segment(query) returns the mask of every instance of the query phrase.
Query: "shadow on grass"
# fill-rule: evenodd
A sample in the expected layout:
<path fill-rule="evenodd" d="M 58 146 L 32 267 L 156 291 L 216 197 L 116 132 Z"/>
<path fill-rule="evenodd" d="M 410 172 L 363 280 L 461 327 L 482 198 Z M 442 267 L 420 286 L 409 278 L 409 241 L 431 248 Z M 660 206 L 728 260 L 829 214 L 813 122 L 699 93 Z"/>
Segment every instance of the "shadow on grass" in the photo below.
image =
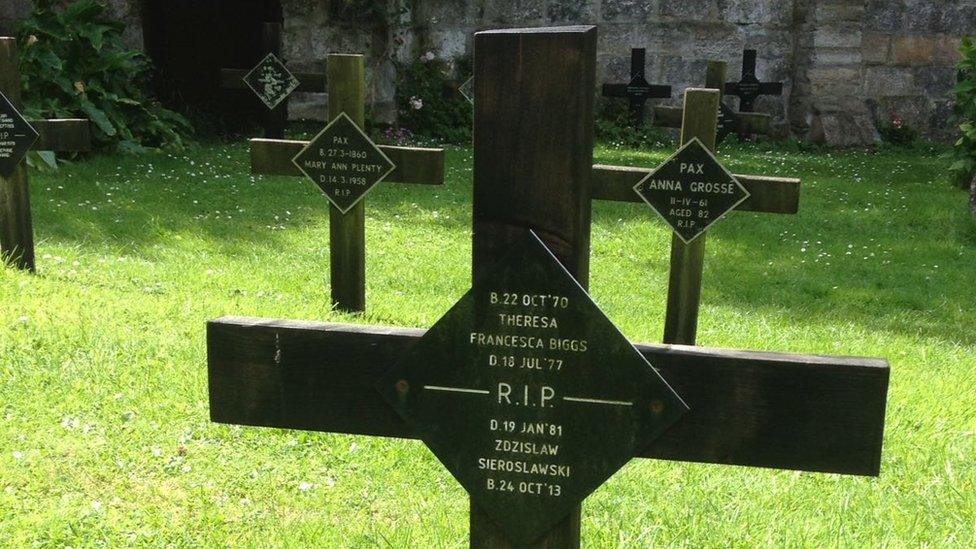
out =
<path fill-rule="evenodd" d="M 959 343 L 976 344 L 970 288 L 976 277 L 976 261 L 972 261 L 976 229 L 966 213 L 964 193 L 930 179 L 941 170 L 940 160 L 932 156 L 754 153 L 739 151 L 730 163 L 734 171 L 758 172 L 754 167 L 771 164 L 770 173 L 804 178 L 800 215 L 792 216 L 735 212 L 710 230 L 703 296 L 703 304 L 725 304 L 746 309 L 772 308 L 800 321 L 809 321 L 812 315 L 840 316 L 870 328 L 940 338 Z M 318 188 L 299 178 L 249 176 L 246 143 L 200 147 L 181 155 L 147 155 L 136 157 L 98 157 L 63 169 L 59 174 L 32 174 L 35 226 L 40 240 L 143 252 L 172 244 L 175 237 L 203 240 L 225 255 L 252 254 L 255 247 L 287 249 L 296 229 L 327 232 L 328 203 Z M 366 198 L 369 223 L 420 223 L 461 235 L 470 231 L 470 150 L 448 150 L 447 161 L 448 182 L 443 187 L 381 184 Z M 642 204 L 617 204 L 598 201 L 594 206 L 594 224 L 611 233 L 634 226 L 639 230 L 666 231 L 655 214 Z M 625 164 L 632 159 L 657 157 L 612 151 L 597 158 L 597 162 Z M 418 243 L 417 252 L 437 254 L 431 250 Z M 655 262 L 667 263 L 667 250 Z"/>
<path fill-rule="evenodd" d="M 34 223 L 38 239 L 126 249 L 137 253 L 158 245 L 172 244 L 174 238 L 206 239 L 226 254 L 249 253 L 249 248 L 283 246 L 293 229 L 321 226 L 327 231 L 329 204 L 324 194 L 305 178 L 250 176 L 247 143 L 201 146 L 179 155 L 149 154 L 138 156 L 99 156 L 63 168 L 58 173 L 31 174 Z M 444 187 L 380 183 L 366 198 L 366 217 L 406 221 L 430 211 L 438 211 L 437 225 L 455 229 L 470 219 L 470 183 L 449 181 Z M 448 162 L 459 163 L 461 152 L 450 152 Z"/>

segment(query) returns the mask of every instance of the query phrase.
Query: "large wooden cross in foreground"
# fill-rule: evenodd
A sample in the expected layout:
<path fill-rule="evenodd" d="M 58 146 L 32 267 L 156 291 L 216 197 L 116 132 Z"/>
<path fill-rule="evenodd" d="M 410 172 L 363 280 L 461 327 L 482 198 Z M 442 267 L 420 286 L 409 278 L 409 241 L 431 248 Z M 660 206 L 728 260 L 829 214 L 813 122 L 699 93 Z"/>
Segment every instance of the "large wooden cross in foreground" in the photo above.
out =
<path fill-rule="evenodd" d="M 267 108 L 263 119 L 264 137 L 270 139 L 283 139 L 288 118 L 288 99 L 286 98 L 272 108 Z M 262 24 L 261 41 L 262 58 L 269 55 L 280 58 L 282 54 L 282 22 L 266 22 Z M 326 79 L 324 74 L 302 72 L 293 74 L 299 85 L 292 91 L 303 92 L 321 93 L 326 91 Z M 231 90 L 240 90 L 249 89 L 244 79 L 252 69 L 223 68 L 220 72 L 221 88 Z"/>
<path fill-rule="evenodd" d="M 511 407 L 512 387 L 505 382 L 481 391 L 478 387 L 418 385 L 403 378 L 392 386 L 385 381 L 398 378 L 404 357 L 414 355 L 425 330 L 247 318 L 224 318 L 208 323 L 208 366 L 211 419 L 223 423 L 403 438 L 423 438 L 430 445 L 432 431 L 417 430 L 390 398 L 394 387 L 402 405 L 416 398 L 438 399 L 435 417 L 463 422 L 473 401 L 497 407 L 499 423 L 472 424 L 457 446 L 486 443 L 495 448 L 504 417 L 554 417 L 583 405 L 596 414 L 657 414 L 668 411 L 660 401 L 613 400 L 616 392 L 634 391 L 624 382 L 608 383 L 614 372 L 592 375 L 573 396 L 556 400 L 558 385 L 580 365 L 614 370 L 620 365 L 602 354 L 610 349 L 583 349 L 595 363 L 574 363 L 571 368 L 526 373 L 503 369 L 491 360 L 462 364 L 468 341 L 445 348 L 426 338 L 424 345 L 449 356 L 457 349 L 457 368 L 475 372 L 471 385 L 480 377 L 511 376 L 526 382 L 524 406 Z M 475 36 L 476 69 L 473 266 L 475 297 L 497 273 L 496 264 L 520 246 L 531 229 L 571 276 L 585 289 L 588 277 L 596 35 L 594 26 L 478 32 Z M 872 476 L 879 474 L 889 366 L 884 360 L 810 356 L 637 344 L 636 349 L 690 409 L 672 426 L 632 453 L 637 457 Z M 452 474 L 460 467 L 487 476 L 486 482 L 465 485 L 471 495 L 470 541 L 471 547 L 580 547 L 580 500 L 563 501 L 553 482 L 572 486 L 579 470 L 559 464 L 563 459 L 586 465 L 588 453 L 602 454 L 628 422 L 589 422 L 582 416 L 583 423 L 544 423 L 550 456 L 523 455 L 487 450 L 483 459 L 453 463 Z M 557 505 L 569 511 L 544 532 L 528 536 L 496 520 L 503 513 L 536 515 Z M 531 295 L 512 298 L 512 304 L 554 307 L 559 296 Z M 545 356 L 572 361 L 581 356 L 562 342 Z M 689 91 L 687 106 L 715 101 L 713 90 Z M 501 490 L 512 509 L 482 506 Z M 510 349 L 513 361 L 533 365 L 532 354 Z M 541 330 L 527 327 L 510 333 L 531 337 Z M 581 444 L 564 437 L 563 430 L 586 437 Z M 579 318 L 562 317 L 570 332 Z M 459 330 L 481 330 L 485 326 L 461 324 Z M 518 282 L 518 265 L 505 272 Z M 445 448 L 431 446 L 440 459 Z M 626 354 L 629 344 L 611 351 Z M 484 312 L 485 300 L 473 308 Z"/>
<path fill-rule="evenodd" d="M 33 230 L 29 194 L 27 163 L 22 159 L 15 159 L 16 164 L 8 174 L 0 173 L 0 262 L 10 263 L 21 270 L 36 271 Z M 29 120 L 38 137 L 29 147 L 33 150 L 65 152 L 91 150 L 89 120 L 83 119 Z M 18 50 L 15 38 L 0 37 L 0 91 L 16 110 L 20 105 L 21 82 L 18 66 Z M 11 135 L 10 140 L 0 139 L 8 142 L 24 138 Z M 20 119 L 19 113 L 13 113 L 12 119 Z M 6 130 L 0 129 L 0 136 Z"/>
<path fill-rule="evenodd" d="M 334 204 L 330 205 L 330 254 L 331 290 L 333 305 L 340 310 L 355 312 L 365 310 L 365 212 L 363 200 L 360 200 L 344 213 Z M 330 118 L 334 121 L 344 112 L 359 128 L 363 127 L 365 112 L 365 74 L 363 55 L 331 54 L 327 60 Z M 378 147 L 396 167 L 382 181 L 411 184 L 440 185 L 444 182 L 444 149 L 386 146 Z M 292 176 L 303 176 L 302 172 L 293 160 L 308 146 L 309 142 L 291 140 L 251 139 L 251 169 L 253 174 Z"/>

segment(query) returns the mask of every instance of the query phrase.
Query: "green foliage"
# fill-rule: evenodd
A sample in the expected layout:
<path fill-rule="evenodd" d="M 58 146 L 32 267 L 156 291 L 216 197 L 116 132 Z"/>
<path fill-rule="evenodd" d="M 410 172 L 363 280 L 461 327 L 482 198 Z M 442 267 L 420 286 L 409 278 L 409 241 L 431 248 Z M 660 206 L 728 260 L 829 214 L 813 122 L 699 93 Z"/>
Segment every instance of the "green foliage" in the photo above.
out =
<path fill-rule="evenodd" d="M 42 118 L 68 117 L 87 118 L 92 121 L 93 143 L 96 148 L 128 152 L 142 151 L 146 147 L 181 148 L 191 129 L 185 118 L 163 107 L 148 94 L 149 61 L 142 53 L 128 49 L 121 39 L 125 24 L 107 19 L 105 5 L 96 0 L 77 0 L 62 9 L 56 0 L 36 0 L 33 12 L 20 26 L 18 32 L 25 112 L 29 117 Z"/>
<path fill-rule="evenodd" d="M 634 148 L 639 149 L 662 148 L 674 141 L 668 134 L 667 130 L 651 125 L 652 115 L 649 103 L 645 115 L 645 125 L 639 129 L 633 128 L 628 104 L 626 100 L 609 99 L 603 99 L 598 106 L 595 124 L 595 138 L 599 143 L 616 148 Z"/>
<path fill-rule="evenodd" d="M 970 181 L 976 173 L 976 37 L 971 37 L 963 40 L 961 48 L 962 59 L 958 67 L 961 78 L 954 90 L 956 104 L 954 122 L 958 124 L 961 134 L 960 138 L 956 143 L 952 157 L 954 161 L 950 168 L 950 174 L 953 183 L 963 188 L 968 187 Z"/>
<path fill-rule="evenodd" d="M 415 61 L 399 69 L 397 92 L 398 121 L 400 125 L 408 129 L 414 134 L 445 143 L 470 143 L 472 123 L 472 106 L 458 91 L 459 82 L 466 80 L 471 73 L 468 63 L 461 59 L 452 63 L 435 60 L 431 54 L 425 54 Z"/>

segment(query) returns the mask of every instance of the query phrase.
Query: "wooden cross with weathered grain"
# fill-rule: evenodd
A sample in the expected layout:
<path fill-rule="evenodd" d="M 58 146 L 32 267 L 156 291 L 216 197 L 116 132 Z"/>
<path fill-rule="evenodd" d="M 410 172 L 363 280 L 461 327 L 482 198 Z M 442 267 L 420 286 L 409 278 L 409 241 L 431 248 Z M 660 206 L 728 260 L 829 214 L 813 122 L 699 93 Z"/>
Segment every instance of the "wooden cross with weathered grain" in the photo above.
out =
<path fill-rule="evenodd" d="M 333 305 L 339 310 L 355 312 L 365 310 L 365 211 L 363 201 L 359 200 L 346 211 L 339 210 L 334 201 L 330 206 L 330 252 L 331 292 Z M 359 128 L 363 127 L 365 115 L 365 74 L 364 57 L 360 55 L 332 54 L 327 57 L 328 91 L 330 117 L 335 121 L 343 112 Z M 395 167 L 382 181 L 411 184 L 440 185 L 444 182 L 444 149 L 389 146 L 378 146 Z M 251 173 L 264 175 L 303 176 L 302 172 L 293 160 L 308 146 L 309 142 L 291 140 L 251 139 Z"/>
<path fill-rule="evenodd" d="M 753 112 L 756 100 L 761 96 L 767 95 L 778 96 L 783 94 L 783 82 L 764 82 L 759 80 L 756 74 L 758 51 L 751 49 L 743 50 L 743 56 L 741 76 L 738 82 L 725 82 L 724 91 L 726 95 L 737 96 L 739 100 L 739 112 Z"/>
<path fill-rule="evenodd" d="M 657 98 L 670 98 L 672 94 L 672 86 L 664 85 L 652 85 L 646 81 L 646 48 L 633 48 L 631 52 L 631 75 L 629 83 L 604 83 L 602 89 L 602 96 L 607 97 L 628 99 L 631 116 L 632 127 L 639 128 L 643 126 L 646 100 Z"/>
<path fill-rule="evenodd" d="M 22 155 L 23 150 L 18 157 L 9 157 L 8 161 L 15 164 L 8 173 L 0 173 L 0 260 L 23 270 L 34 272 L 36 267 L 27 167 Z M 29 147 L 34 150 L 65 152 L 91 150 L 89 121 L 85 119 L 52 119 L 28 121 L 38 137 Z M 11 120 L 23 120 L 16 110 L 20 105 L 21 82 L 18 66 L 18 51 L 16 38 L 0 37 L 0 92 L 12 106 Z M 13 142 L 15 136 L 11 135 L 9 142 Z M 0 129 L 0 135 L 6 130 Z"/>
<path fill-rule="evenodd" d="M 707 65 L 705 87 L 709 89 L 716 89 L 720 91 L 719 118 L 717 141 L 721 142 L 729 135 L 734 133 L 742 135 L 765 135 L 771 132 L 772 117 L 766 114 L 747 112 L 737 112 L 727 105 L 724 100 L 724 93 L 727 68 L 727 63 L 719 61 L 709 61 Z M 680 128 L 682 123 L 683 111 L 681 107 L 667 106 L 656 106 L 654 109 L 655 125 L 670 128 Z"/>
<path fill-rule="evenodd" d="M 663 343 L 695 345 L 702 282 L 706 235 L 702 234 L 687 243 L 676 232 L 672 238 L 667 307 Z M 736 174 L 736 178 L 750 196 L 735 206 L 736 210 L 781 214 L 797 214 L 799 206 L 801 180 L 794 178 Z M 635 186 L 648 175 L 649 169 L 606 165 L 594 165 L 592 199 L 625 202 L 642 202 L 641 197 L 634 190 Z M 715 122 L 717 114 L 719 93 L 717 89 L 713 95 L 692 94 L 686 101 L 683 116 L 681 144 L 698 137 L 708 148 L 714 149 L 716 138 Z M 702 97 L 707 97 L 707 103 L 688 103 Z M 713 108 L 711 100 L 716 100 Z"/>
<path fill-rule="evenodd" d="M 588 279 L 593 132 L 593 94 L 596 58 L 596 27 L 484 31 L 475 34 L 475 138 L 473 222 L 473 277 L 476 290 L 532 230 L 583 289 Z M 809 356 L 640 344 L 635 347 L 690 409 L 669 428 L 632 454 L 637 457 L 869 476 L 879 475 L 889 367 L 885 360 Z M 435 415 L 462 424 L 468 416 L 457 403 L 481 401 L 523 414 L 544 417 L 567 406 L 548 385 L 542 385 L 539 404 L 526 398 L 524 407 L 511 408 L 511 388 L 499 383 L 498 390 L 414 384 L 397 378 L 404 357 L 431 348 L 452 357 L 454 346 L 439 349 L 423 330 L 230 317 L 209 322 L 207 330 L 210 419 L 222 423 L 425 440 L 429 444 L 430 431 L 420 431 L 395 407 L 396 398 L 408 403 L 421 388 L 443 405 Z M 568 505 L 552 487 L 553 477 L 572 484 L 575 471 L 537 457 L 505 458 L 503 453 L 488 452 L 483 460 L 453 466 L 487 471 L 487 482 L 465 486 L 471 494 L 470 539 L 471 547 L 580 547 L 580 507 L 576 498 Z M 564 450 L 585 461 L 587 452 L 603 453 L 610 434 L 626 428 L 623 422 L 592 423 L 583 430 L 572 424 L 542 424 L 550 438 L 562 437 L 562 428 L 584 435 L 587 442 Z M 543 514 L 558 503 L 567 513 L 530 540 L 517 528 L 500 526 L 499 513 Z M 597 413 L 638 413 L 636 402 L 562 397 Z M 502 423 L 471 426 L 460 447 L 498 436 L 484 431 L 507 428 Z M 510 510 L 483 507 L 487 492 L 511 489 Z M 687 103 L 717 109 L 717 91 L 689 91 Z M 694 117 L 702 126 L 687 124 L 687 132 L 708 132 L 705 118 Z M 653 400 L 641 413 L 657 414 L 667 410 Z M 593 376 L 588 386 L 600 388 L 611 372 Z M 598 369 L 618 368 L 617 362 L 596 359 Z M 478 328 L 461 324 L 462 334 Z M 543 302 L 556 296 L 530 296 Z M 536 482 L 543 475 L 552 482 Z"/>
<path fill-rule="evenodd" d="M 288 118 L 288 99 L 284 98 L 273 108 L 266 109 L 263 119 L 264 137 L 270 139 L 283 139 Z M 262 24 L 261 40 L 262 58 L 272 55 L 280 59 L 282 51 L 282 22 L 266 22 Z M 298 86 L 292 91 L 318 93 L 326 91 L 325 74 L 300 72 L 293 75 L 298 80 Z M 232 90 L 240 90 L 249 89 L 244 79 L 252 69 L 241 69 L 225 68 L 220 71 L 221 88 Z"/>

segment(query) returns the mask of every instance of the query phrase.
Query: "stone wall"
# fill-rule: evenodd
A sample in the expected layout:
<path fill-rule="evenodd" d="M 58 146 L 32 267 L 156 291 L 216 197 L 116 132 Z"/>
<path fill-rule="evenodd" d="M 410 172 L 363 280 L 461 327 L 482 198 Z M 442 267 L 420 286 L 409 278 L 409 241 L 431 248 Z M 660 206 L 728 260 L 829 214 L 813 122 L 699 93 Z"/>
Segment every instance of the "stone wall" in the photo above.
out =
<path fill-rule="evenodd" d="M 960 38 L 967 33 L 976 33 L 976 0 L 424 0 L 404 1 L 402 15 L 386 25 L 354 23 L 330 13 L 328 1 L 283 0 L 288 57 L 306 67 L 321 67 L 321 60 L 328 51 L 365 51 L 369 56 L 374 113 L 388 120 L 393 117 L 396 67 L 429 51 L 446 60 L 471 54 L 472 33 L 483 28 L 587 23 L 599 25 L 598 81 L 625 81 L 629 68 L 629 50 L 633 47 L 647 47 L 647 76 L 652 83 L 670 83 L 677 92 L 669 103 L 678 103 L 681 89 L 703 83 L 707 59 L 727 60 L 731 79 L 739 75 L 743 48 L 759 49 L 759 78 L 785 82 L 784 96 L 760 98 L 756 109 L 775 115 L 777 133 L 845 145 L 869 144 L 879 139 L 876 127 L 898 119 L 934 138 L 947 139 L 952 135 L 946 120 L 952 108 L 947 94 L 953 86 Z M 295 114 L 311 114 L 299 105 Z"/>
<path fill-rule="evenodd" d="M 876 127 L 898 119 L 934 138 L 947 139 L 953 134 L 946 121 L 952 106 L 947 96 L 955 81 L 954 65 L 961 36 L 976 33 L 976 0 L 386 0 L 391 16 L 383 18 L 345 7 L 355 3 L 324 0 L 281 0 L 285 21 L 285 55 L 297 68 L 322 70 L 327 52 L 361 52 L 368 55 L 369 88 L 374 115 L 389 122 L 395 115 L 394 97 L 397 68 L 429 51 L 446 60 L 471 55 L 472 33 L 485 28 L 593 23 L 599 26 L 598 82 L 626 80 L 630 47 L 647 47 L 648 81 L 672 84 L 676 92 L 670 103 L 678 103 L 682 89 L 703 83 L 706 59 L 727 60 L 731 79 L 739 75 L 742 48 L 759 49 L 758 77 L 786 83 L 783 97 L 760 99 L 756 109 L 775 115 L 777 133 L 847 145 L 869 144 L 877 139 Z M 109 0 L 112 11 L 130 24 L 126 35 L 132 43 L 140 42 L 138 0 Z M 303 96 L 293 102 L 294 117 L 324 117 L 324 98 Z M 0 30 L 25 14 L 29 0 L 0 1 Z"/>

